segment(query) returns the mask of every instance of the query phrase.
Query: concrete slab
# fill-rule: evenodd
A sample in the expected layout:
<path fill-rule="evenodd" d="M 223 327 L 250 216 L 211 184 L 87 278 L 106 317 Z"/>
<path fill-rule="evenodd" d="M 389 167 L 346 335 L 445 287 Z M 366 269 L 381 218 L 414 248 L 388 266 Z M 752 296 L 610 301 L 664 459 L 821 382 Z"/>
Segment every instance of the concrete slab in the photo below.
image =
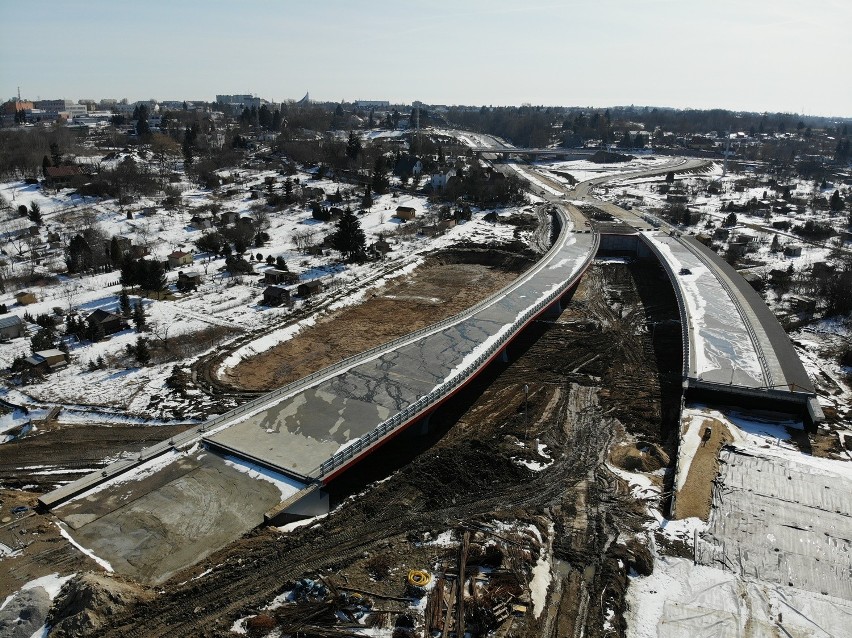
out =
<path fill-rule="evenodd" d="M 266 512 L 282 501 L 288 488 L 282 489 L 272 481 L 258 480 L 256 472 L 242 471 L 218 455 L 202 451 L 180 458 L 141 480 L 130 480 L 85 495 L 57 508 L 53 511 L 65 525 L 74 541 L 110 564 L 115 571 L 146 583 L 156 584 L 166 580 L 177 571 L 194 564 L 262 523 Z M 289 485 L 293 492 L 305 487 L 279 476 L 279 483 Z"/>

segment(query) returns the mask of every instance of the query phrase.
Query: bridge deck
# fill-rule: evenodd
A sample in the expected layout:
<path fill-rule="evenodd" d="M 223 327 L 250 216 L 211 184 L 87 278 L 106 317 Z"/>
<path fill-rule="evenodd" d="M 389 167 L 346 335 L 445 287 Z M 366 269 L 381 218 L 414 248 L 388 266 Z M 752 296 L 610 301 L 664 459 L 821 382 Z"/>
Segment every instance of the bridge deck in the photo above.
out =
<path fill-rule="evenodd" d="M 428 407 L 424 399 L 445 393 L 469 377 L 471 365 L 477 367 L 500 351 L 503 341 L 532 316 L 531 310 L 579 276 L 591 260 L 596 247 L 596 237 L 591 234 L 566 232 L 555 247 L 530 273 L 470 314 L 371 357 L 294 394 L 277 400 L 263 408 L 205 437 L 207 442 L 233 453 L 305 479 L 318 479 L 340 463 L 329 463 L 335 454 L 345 457 L 347 448 L 372 434 L 375 443 L 377 429 L 393 418 L 396 426 L 409 419 L 395 415 L 415 416 L 419 402 Z"/>
<path fill-rule="evenodd" d="M 787 335 L 760 297 L 731 267 L 708 248 L 690 237 L 676 237 L 660 232 L 642 235 L 662 259 L 672 278 L 681 301 L 688 329 L 688 367 L 685 373 L 689 381 L 767 390 L 814 393 L 813 386 Z"/>

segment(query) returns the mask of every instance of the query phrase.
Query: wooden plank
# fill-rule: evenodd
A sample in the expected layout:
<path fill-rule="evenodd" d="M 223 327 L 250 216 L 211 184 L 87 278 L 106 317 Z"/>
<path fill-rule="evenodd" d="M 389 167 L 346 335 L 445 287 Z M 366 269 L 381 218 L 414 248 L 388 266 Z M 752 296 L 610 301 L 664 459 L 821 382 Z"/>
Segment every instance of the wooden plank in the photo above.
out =
<path fill-rule="evenodd" d="M 466 530 L 463 537 L 459 552 L 459 567 L 458 590 L 456 620 L 456 637 L 463 638 L 464 634 L 464 594 L 466 583 L 466 578 L 465 574 L 466 568 L 466 562 L 468 557 L 470 542 L 470 531 Z"/>

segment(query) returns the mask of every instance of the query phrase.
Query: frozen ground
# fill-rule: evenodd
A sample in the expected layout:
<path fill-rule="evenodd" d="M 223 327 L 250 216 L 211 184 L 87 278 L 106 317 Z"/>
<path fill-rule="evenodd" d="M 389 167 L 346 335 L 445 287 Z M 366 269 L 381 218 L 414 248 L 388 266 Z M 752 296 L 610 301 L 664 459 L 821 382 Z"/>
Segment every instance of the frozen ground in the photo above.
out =
<path fill-rule="evenodd" d="M 685 418 L 696 425 L 685 435 L 678 464 L 688 464 L 691 455 L 700 443 L 698 429 L 706 417 L 723 422 L 734 438 L 732 450 L 723 452 L 723 464 L 730 464 L 732 470 L 744 464 L 741 478 L 724 470 L 709 526 L 696 519 L 670 521 L 660 518 L 663 529 L 685 524 L 689 531 L 679 537 L 693 552 L 696 535 L 700 538 L 699 562 L 657 554 L 652 576 L 633 576 L 628 592 L 628 637 L 737 636 L 745 635 L 844 636 L 852 615 L 852 597 L 845 565 L 849 551 L 847 531 L 852 489 L 852 463 L 804 455 L 792 441 L 790 431 L 801 430 L 802 424 L 731 411 L 723 412 L 695 404 L 684 411 Z M 758 498 L 762 503 L 739 503 L 738 494 L 748 500 Z M 788 568 L 793 571 L 782 579 L 780 572 Z M 807 481 L 821 483 L 816 488 Z M 798 494 L 786 495 L 791 488 Z"/>

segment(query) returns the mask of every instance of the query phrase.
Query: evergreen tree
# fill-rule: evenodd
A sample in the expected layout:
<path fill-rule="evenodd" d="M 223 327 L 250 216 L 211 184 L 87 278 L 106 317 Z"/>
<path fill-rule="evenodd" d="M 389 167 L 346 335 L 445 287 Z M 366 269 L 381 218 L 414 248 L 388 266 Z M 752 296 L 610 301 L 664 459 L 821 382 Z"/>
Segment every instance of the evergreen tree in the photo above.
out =
<path fill-rule="evenodd" d="M 125 318 L 130 318 L 132 314 L 132 309 L 130 300 L 126 289 L 122 288 L 119 299 L 119 304 L 122 316 Z"/>
<path fill-rule="evenodd" d="M 47 168 L 51 167 L 51 163 L 49 157 L 45 154 L 42 161 L 42 172 L 44 177 L 48 176 L 47 175 Z"/>
<path fill-rule="evenodd" d="M 52 349 L 56 347 L 56 334 L 52 327 L 42 327 L 31 339 L 31 347 L 33 353 L 44 350 Z"/>
<path fill-rule="evenodd" d="M 42 222 L 42 216 L 40 206 L 36 201 L 32 201 L 29 208 L 28 217 L 37 226 L 41 226 Z"/>
<path fill-rule="evenodd" d="M 345 260 L 358 259 L 366 252 L 366 236 L 357 217 L 348 207 L 344 212 L 337 224 L 337 229 L 333 236 L 333 242 L 334 248 L 340 252 Z"/>
<path fill-rule="evenodd" d="M 123 287 L 128 287 L 132 289 L 136 286 L 140 284 L 139 277 L 139 260 L 135 260 L 129 255 L 124 255 L 122 259 L 120 270 L 120 282 Z"/>
<path fill-rule="evenodd" d="M 829 204 L 831 211 L 838 212 L 843 209 L 844 202 L 839 193 L 839 190 L 836 189 L 832 195 L 830 199 Z"/>
<path fill-rule="evenodd" d="M 133 320 L 137 332 L 142 334 L 146 329 L 146 319 L 143 305 L 140 299 L 133 305 Z"/>
<path fill-rule="evenodd" d="M 362 146 L 359 137 L 352 131 L 350 131 L 346 149 L 346 155 L 352 162 L 357 161 L 362 151 Z"/>
<path fill-rule="evenodd" d="M 154 260 L 151 261 L 143 260 L 146 265 L 142 286 L 146 291 L 159 293 L 166 288 L 166 281 L 165 270 L 161 262 Z"/>
<path fill-rule="evenodd" d="M 275 260 L 275 265 L 276 269 L 284 271 L 289 271 L 286 261 L 283 256 L 279 256 Z"/>
<path fill-rule="evenodd" d="M 775 234 L 771 243 L 770 250 L 773 254 L 774 253 L 780 252 L 781 248 L 779 236 Z"/>
<path fill-rule="evenodd" d="M 118 239 L 118 236 L 113 236 L 110 242 L 110 259 L 113 265 L 118 265 L 122 262 L 123 256 L 123 252 L 121 248 L 121 245 Z"/>
<path fill-rule="evenodd" d="M 390 184 L 387 165 L 383 156 L 379 156 L 376 160 L 374 167 L 372 178 L 372 189 L 375 194 L 383 194 L 387 192 Z"/>
<path fill-rule="evenodd" d="M 371 189 L 371 185 L 367 184 L 365 189 L 365 193 L 362 199 L 362 208 L 368 209 L 372 207 L 373 203 L 373 199 Z"/>
<path fill-rule="evenodd" d="M 60 149 L 56 142 L 51 142 L 49 146 L 50 150 L 51 158 L 53 166 L 60 166 L 61 164 L 62 157 Z"/>
<path fill-rule="evenodd" d="M 150 362 L 151 358 L 150 351 L 146 340 L 140 336 L 137 339 L 136 344 L 133 350 L 136 359 L 142 366 L 146 366 Z"/>

